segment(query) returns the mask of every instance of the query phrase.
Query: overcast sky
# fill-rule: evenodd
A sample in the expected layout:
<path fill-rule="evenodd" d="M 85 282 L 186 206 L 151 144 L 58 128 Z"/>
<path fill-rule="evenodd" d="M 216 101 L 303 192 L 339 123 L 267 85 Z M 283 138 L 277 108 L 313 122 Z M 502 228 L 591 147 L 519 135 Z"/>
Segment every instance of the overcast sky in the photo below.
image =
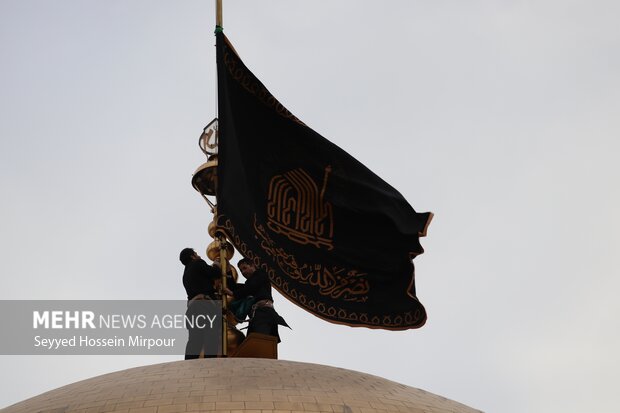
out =
<path fill-rule="evenodd" d="M 420 330 L 393 332 L 344 327 L 320 321 L 277 295 L 276 307 L 294 329 L 282 332 L 280 358 L 342 367 L 369 373 L 433 392 L 488 412 L 518 413 L 527 412 L 616 412 L 620 367 L 620 272 L 617 259 L 620 248 L 620 74 L 620 2 L 600 0 L 343 1 L 225 0 L 224 30 L 247 65 L 288 109 L 319 133 L 338 144 L 399 190 L 418 211 L 434 211 L 435 218 L 423 243 L 426 253 L 416 259 L 418 296 L 429 312 L 428 324 Z M 215 116 L 214 1 L 104 0 L 0 0 L 0 299 L 184 299 L 178 252 L 187 245 L 205 251 L 210 214 L 205 203 L 190 185 L 191 173 L 205 160 L 196 143 L 203 126 Z M 180 359 L 176 357 L 82 356 L 52 357 L 0 356 L 0 407 L 74 381 L 133 366 Z"/>

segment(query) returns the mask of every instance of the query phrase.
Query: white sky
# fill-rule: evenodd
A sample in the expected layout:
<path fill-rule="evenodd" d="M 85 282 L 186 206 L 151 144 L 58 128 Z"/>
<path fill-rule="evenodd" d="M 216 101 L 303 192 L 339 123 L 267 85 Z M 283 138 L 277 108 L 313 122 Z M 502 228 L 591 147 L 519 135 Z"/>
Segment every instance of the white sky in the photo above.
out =
<path fill-rule="evenodd" d="M 397 333 L 328 325 L 277 296 L 275 305 L 294 330 L 283 331 L 280 358 L 337 366 L 371 373 L 448 397 L 487 412 L 616 412 L 620 377 L 619 222 L 620 142 L 620 2 L 595 0 L 351 1 L 225 0 L 225 31 L 248 66 L 289 109 L 311 127 L 351 153 L 402 192 L 416 209 L 437 214 L 423 243 L 427 252 L 416 260 L 418 293 L 430 316 L 424 328 Z M 0 299 L 184 299 L 178 251 L 187 245 L 203 252 L 209 242 L 206 228 L 210 218 L 206 204 L 190 186 L 191 173 L 204 159 L 196 143 L 203 126 L 215 116 L 214 1 L 104 0 L 0 0 L 0 275 Z M 0 357 L 0 407 L 71 382 L 118 369 L 180 358 L 150 357 Z"/>

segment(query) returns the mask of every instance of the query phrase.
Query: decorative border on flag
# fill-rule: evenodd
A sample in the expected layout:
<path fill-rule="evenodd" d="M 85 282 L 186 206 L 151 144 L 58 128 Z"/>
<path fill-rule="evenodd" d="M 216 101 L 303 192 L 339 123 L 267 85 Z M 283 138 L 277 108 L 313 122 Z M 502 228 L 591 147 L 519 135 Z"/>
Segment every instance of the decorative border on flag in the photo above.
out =
<path fill-rule="evenodd" d="M 241 86 L 249 93 L 253 95 L 261 102 L 268 107 L 272 108 L 280 115 L 285 118 L 289 119 L 303 126 L 307 126 L 302 121 L 295 116 L 274 97 L 268 90 L 245 65 L 240 58 L 235 52 L 227 38 L 224 35 L 223 61 L 232 79 L 236 81 Z"/>
<path fill-rule="evenodd" d="M 239 237 L 231 220 L 223 215 L 219 215 L 217 221 L 218 228 L 222 230 L 240 253 L 246 258 L 252 260 L 257 267 L 266 270 L 275 288 L 289 300 L 320 318 L 333 323 L 357 327 L 361 326 L 376 329 L 403 330 L 422 327 L 426 321 L 426 314 L 421 303 L 414 297 L 420 306 L 415 310 L 395 315 L 373 315 L 366 312 L 357 312 L 335 307 L 322 301 L 317 301 L 300 292 L 279 274 L 244 242 Z"/>

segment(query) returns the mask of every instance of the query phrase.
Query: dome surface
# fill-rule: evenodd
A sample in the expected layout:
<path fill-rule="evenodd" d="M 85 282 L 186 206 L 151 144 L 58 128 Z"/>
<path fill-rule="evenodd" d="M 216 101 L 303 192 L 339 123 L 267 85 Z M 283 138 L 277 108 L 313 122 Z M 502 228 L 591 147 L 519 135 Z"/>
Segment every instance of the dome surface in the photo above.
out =
<path fill-rule="evenodd" d="M 461 404 L 433 394 L 379 377 L 350 370 L 314 364 L 278 360 L 229 358 L 231 359 L 202 359 L 167 363 L 129 369 L 100 376 L 74 383 L 51 391 L 2 409 L 2 413 L 101 413 L 105 412 L 144 413 L 206 412 L 213 413 L 300 413 L 304 412 L 353 413 L 472 413 L 478 411 Z"/>

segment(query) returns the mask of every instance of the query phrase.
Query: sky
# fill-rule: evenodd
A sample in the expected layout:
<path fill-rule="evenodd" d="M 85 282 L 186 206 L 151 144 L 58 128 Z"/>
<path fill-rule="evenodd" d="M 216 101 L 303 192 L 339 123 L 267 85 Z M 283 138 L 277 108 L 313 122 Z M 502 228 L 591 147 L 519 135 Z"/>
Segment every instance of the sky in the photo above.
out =
<path fill-rule="evenodd" d="M 370 373 L 447 397 L 486 412 L 616 412 L 620 367 L 620 270 L 616 259 L 620 248 L 620 169 L 617 159 L 620 154 L 620 2 L 600 0 L 352 1 L 224 0 L 224 29 L 247 66 L 294 115 L 357 158 L 400 191 L 416 210 L 436 213 L 423 244 L 426 252 L 415 259 L 417 292 L 428 313 L 428 323 L 418 331 L 390 332 L 328 324 L 276 295 L 276 308 L 294 329 L 282 331 L 279 358 L 335 366 Z M 189 245 L 203 252 L 208 244 L 209 208 L 190 183 L 193 171 L 206 160 L 196 144 L 203 127 L 215 117 L 214 1 L 108 0 L 0 0 L 0 299 L 184 299 L 178 251 Z M 130 367 L 180 359 L 161 356 L 0 356 L 0 408 L 84 378 Z"/>

